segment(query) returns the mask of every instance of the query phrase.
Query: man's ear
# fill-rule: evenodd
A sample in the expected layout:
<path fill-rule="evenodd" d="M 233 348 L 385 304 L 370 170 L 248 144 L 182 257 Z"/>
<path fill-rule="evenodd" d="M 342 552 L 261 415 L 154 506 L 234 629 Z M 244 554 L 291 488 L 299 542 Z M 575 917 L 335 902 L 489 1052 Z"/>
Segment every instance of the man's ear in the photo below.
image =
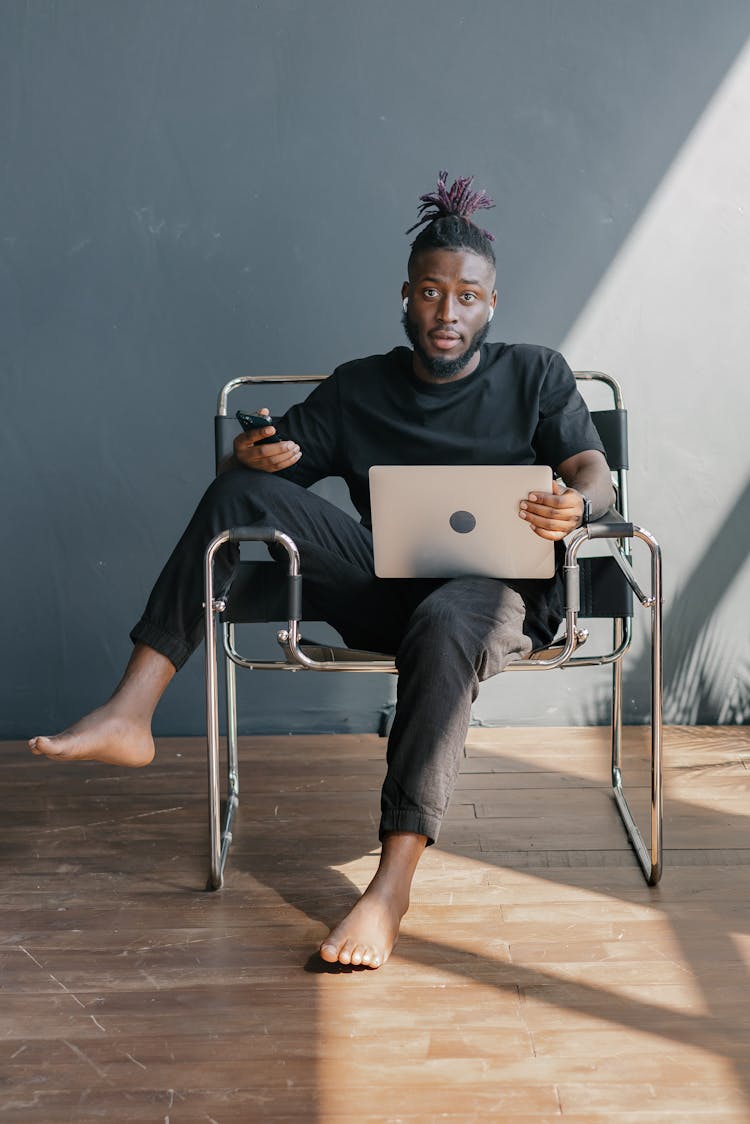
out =
<path fill-rule="evenodd" d="M 401 294 L 402 300 L 408 298 L 409 294 L 409 282 L 405 281 L 402 285 Z"/>

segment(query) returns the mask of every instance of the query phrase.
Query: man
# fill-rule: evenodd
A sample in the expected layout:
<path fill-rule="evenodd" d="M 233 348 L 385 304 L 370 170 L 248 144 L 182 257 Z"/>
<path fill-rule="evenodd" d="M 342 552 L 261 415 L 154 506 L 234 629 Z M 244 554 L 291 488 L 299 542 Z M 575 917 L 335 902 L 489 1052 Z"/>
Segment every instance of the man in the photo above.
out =
<path fill-rule="evenodd" d="M 507 582 L 480 576 L 438 581 L 382 581 L 373 576 L 367 473 L 373 463 L 550 463 L 562 479 L 549 494 L 531 494 L 518 511 L 532 532 L 557 543 L 582 523 L 586 501 L 596 516 L 612 504 L 612 486 L 602 447 L 569 368 L 556 352 L 533 346 L 484 343 L 497 301 L 492 237 L 469 221 L 476 210 L 493 204 L 484 193 L 471 192 L 471 179 L 457 180 L 450 189 L 442 172 L 436 193 L 422 197 L 422 231 L 414 240 L 402 293 L 404 327 L 412 346 L 344 365 L 278 421 L 279 443 L 260 444 L 275 427 L 238 435 L 232 459 L 209 488 L 159 578 L 142 617 L 131 633 L 135 646 L 123 679 L 109 702 L 58 736 L 31 739 L 31 752 L 61 761 L 92 760 L 131 766 L 147 765 L 155 754 L 150 724 L 156 704 L 172 677 L 203 639 L 201 559 L 207 542 L 228 525 L 265 524 L 287 531 L 300 547 L 306 594 L 320 616 L 336 627 L 350 646 L 395 653 L 399 672 L 397 708 L 387 750 L 387 772 L 381 798 L 381 857 L 378 871 L 360 900 L 321 944 L 323 960 L 376 968 L 386 961 L 396 941 L 416 866 L 425 847 L 437 838 L 459 768 L 474 698 L 482 681 L 553 637 L 563 613 L 560 573 L 548 581 Z M 360 524 L 306 488 L 330 474 L 344 477 L 361 518 Z M 217 567 L 217 583 L 229 584 L 238 558 L 237 548 L 226 548 Z"/>

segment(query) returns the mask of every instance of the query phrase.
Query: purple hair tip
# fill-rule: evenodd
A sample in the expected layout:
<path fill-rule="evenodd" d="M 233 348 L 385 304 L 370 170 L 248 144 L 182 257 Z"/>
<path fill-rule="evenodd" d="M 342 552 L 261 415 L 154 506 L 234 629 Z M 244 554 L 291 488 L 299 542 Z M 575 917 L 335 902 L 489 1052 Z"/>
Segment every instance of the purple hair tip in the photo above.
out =
<path fill-rule="evenodd" d="M 448 172 L 443 170 L 439 173 L 436 191 L 420 195 L 419 219 L 406 233 L 410 233 L 414 230 L 444 216 L 455 216 L 470 221 L 473 214 L 480 210 L 493 208 L 495 203 L 485 190 L 471 191 L 474 176 L 462 177 L 455 180 L 449 189 L 447 186 Z M 482 230 L 483 234 L 492 241 L 496 240 L 490 232 Z"/>

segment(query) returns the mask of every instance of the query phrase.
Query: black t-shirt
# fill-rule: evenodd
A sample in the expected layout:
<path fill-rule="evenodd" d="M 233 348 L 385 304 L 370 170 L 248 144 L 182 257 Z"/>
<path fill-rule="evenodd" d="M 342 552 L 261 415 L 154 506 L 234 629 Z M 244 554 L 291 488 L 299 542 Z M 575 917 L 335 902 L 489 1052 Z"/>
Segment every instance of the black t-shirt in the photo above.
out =
<path fill-rule="evenodd" d="M 563 460 L 587 449 L 604 450 L 569 366 L 558 352 L 533 345 L 483 344 L 477 369 L 461 380 L 439 384 L 426 383 L 413 375 L 411 349 L 404 347 L 341 365 L 300 404 L 293 406 L 278 422 L 278 433 L 297 442 L 303 453 L 298 463 L 282 475 L 305 486 L 330 475 L 345 479 L 354 505 L 365 525 L 370 526 L 368 469 L 374 464 L 549 464 L 554 470 Z"/>

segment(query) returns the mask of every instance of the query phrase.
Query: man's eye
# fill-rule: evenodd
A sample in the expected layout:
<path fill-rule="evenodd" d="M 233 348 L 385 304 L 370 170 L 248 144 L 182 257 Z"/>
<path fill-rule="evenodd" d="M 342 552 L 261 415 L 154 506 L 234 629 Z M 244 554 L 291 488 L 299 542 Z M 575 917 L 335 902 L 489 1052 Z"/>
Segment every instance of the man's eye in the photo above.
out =
<path fill-rule="evenodd" d="M 463 300 L 467 303 L 471 303 L 477 300 L 476 294 L 469 292 L 463 294 Z"/>
<path fill-rule="evenodd" d="M 424 290 L 424 296 L 429 298 L 433 298 L 438 295 L 437 290 L 432 288 Z"/>

